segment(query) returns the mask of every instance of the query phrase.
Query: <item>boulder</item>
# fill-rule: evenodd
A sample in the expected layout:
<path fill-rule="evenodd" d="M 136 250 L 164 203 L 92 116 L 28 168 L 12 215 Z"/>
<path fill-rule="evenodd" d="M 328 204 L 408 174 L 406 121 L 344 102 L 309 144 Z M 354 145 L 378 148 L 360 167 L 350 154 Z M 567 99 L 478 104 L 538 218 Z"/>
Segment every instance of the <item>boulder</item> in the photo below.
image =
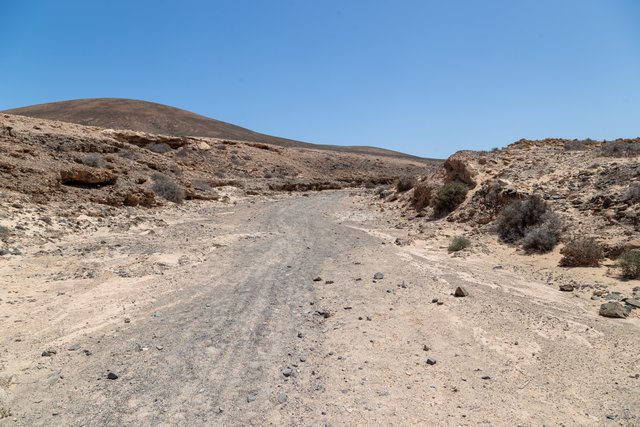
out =
<path fill-rule="evenodd" d="M 60 171 L 60 176 L 62 184 L 66 185 L 85 186 L 89 187 L 109 185 L 115 184 L 118 178 L 117 173 L 104 169 L 77 167 L 73 167 L 68 169 Z"/>
<path fill-rule="evenodd" d="M 604 317 L 615 318 L 626 318 L 628 314 L 627 310 L 625 308 L 621 303 L 617 302 L 607 302 L 609 303 L 602 304 L 599 311 L 599 315 Z"/>

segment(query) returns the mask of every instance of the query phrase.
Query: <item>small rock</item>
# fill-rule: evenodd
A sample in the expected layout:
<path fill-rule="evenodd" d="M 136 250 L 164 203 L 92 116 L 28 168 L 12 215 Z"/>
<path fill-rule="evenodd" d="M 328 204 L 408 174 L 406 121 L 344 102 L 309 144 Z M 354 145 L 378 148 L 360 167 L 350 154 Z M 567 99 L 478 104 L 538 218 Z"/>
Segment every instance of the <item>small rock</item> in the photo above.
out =
<path fill-rule="evenodd" d="M 572 285 L 568 284 L 564 284 L 559 286 L 559 290 L 565 292 L 572 292 L 574 291 L 574 287 Z"/>
<path fill-rule="evenodd" d="M 115 380 L 119 378 L 118 374 L 112 371 L 109 371 L 107 375 L 107 378 L 111 380 Z"/>
<path fill-rule="evenodd" d="M 482 376 L 481 379 L 486 380 L 490 380 L 491 378 L 490 376 L 486 375 L 484 376 Z"/>
<path fill-rule="evenodd" d="M 605 295 L 604 294 L 604 299 L 607 300 L 611 300 L 615 301 L 620 299 L 621 298 L 621 294 L 617 293 L 609 293 Z"/>
<path fill-rule="evenodd" d="M 329 310 L 324 309 L 320 309 L 315 312 L 318 315 L 324 317 L 322 318 L 327 318 L 331 317 L 331 314 Z"/>
<path fill-rule="evenodd" d="M 82 346 L 78 343 L 75 343 L 73 344 L 66 349 L 70 351 L 75 351 L 80 349 L 81 347 Z"/>
<path fill-rule="evenodd" d="M 288 400 L 288 396 L 284 393 L 279 393 L 277 397 L 277 399 L 278 403 L 282 404 L 284 403 Z"/>
<path fill-rule="evenodd" d="M 437 298 L 433 298 L 431 302 L 434 303 L 436 303 L 440 300 Z"/>
<path fill-rule="evenodd" d="M 457 297 L 465 297 L 469 295 L 468 291 L 466 291 L 466 289 L 460 286 L 459 286 L 455 289 L 454 296 Z"/>
<path fill-rule="evenodd" d="M 84 352 L 83 353 L 87 356 L 93 355 L 92 354 L 92 352 L 90 350 L 86 349 L 82 351 Z"/>
<path fill-rule="evenodd" d="M 44 357 L 51 357 L 56 354 L 57 354 L 57 351 L 54 349 L 48 349 L 44 351 L 43 351 L 41 355 Z"/>
<path fill-rule="evenodd" d="M 332 284 L 335 282 L 332 280 L 329 280 L 325 281 L 325 284 Z"/>
<path fill-rule="evenodd" d="M 382 389 L 377 391 L 378 396 L 384 397 L 389 395 L 389 391 L 385 389 Z"/>
<path fill-rule="evenodd" d="M 378 273 L 375 273 L 373 278 L 375 279 L 373 280 L 382 280 L 384 277 L 383 273 L 379 272 L 377 272 Z"/>
<path fill-rule="evenodd" d="M 288 368 L 283 369 L 282 372 L 283 376 L 287 378 L 292 376 L 293 372 L 293 370 L 292 369 L 287 367 Z"/>
<path fill-rule="evenodd" d="M 429 365 L 435 365 L 437 362 L 438 361 L 434 358 L 433 357 L 429 357 L 428 359 L 427 357 L 426 363 Z"/>
<path fill-rule="evenodd" d="M 126 317 L 125 319 L 124 317 L 124 322 L 125 324 L 129 324 L 131 322 L 130 318 Z"/>
<path fill-rule="evenodd" d="M 315 282 L 323 281 L 322 280 L 322 278 L 318 276 L 319 277 L 316 277 L 312 280 Z"/>
<path fill-rule="evenodd" d="M 599 315 L 604 317 L 613 318 L 626 318 L 628 314 L 624 307 L 621 303 L 617 302 L 607 302 L 609 303 L 602 304 L 599 311 Z"/>
<path fill-rule="evenodd" d="M 633 309 L 637 309 L 640 308 L 640 301 L 639 301 L 636 299 L 633 298 L 629 298 L 624 302 Z"/>
<path fill-rule="evenodd" d="M 257 398 L 257 393 L 250 393 L 247 397 L 246 399 L 248 403 L 254 402 Z"/>
<path fill-rule="evenodd" d="M 306 360 L 306 358 L 303 354 L 302 357 L 301 355 L 299 359 L 300 361 L 301 362 L 305 362 Z"/>

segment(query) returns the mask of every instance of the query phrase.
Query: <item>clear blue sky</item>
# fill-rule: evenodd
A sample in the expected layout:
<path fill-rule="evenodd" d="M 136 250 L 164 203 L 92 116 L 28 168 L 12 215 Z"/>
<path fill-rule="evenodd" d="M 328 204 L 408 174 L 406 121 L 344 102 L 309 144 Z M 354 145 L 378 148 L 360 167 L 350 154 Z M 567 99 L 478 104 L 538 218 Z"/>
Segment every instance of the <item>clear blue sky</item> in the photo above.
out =
<path fill-rule="evenodd" d="M 640 136 L 640 0 L 427 1 L 401 0 L 289 0 L 170 1 L 156 0 L 0 0 L 0 109 L 76 98 L 115 97 L 142 99 L 171 105 L 270 134 L 317 143 L 349 145 L 375 145 L 424 156 L 445 157 L 459 149 L 486 149 L 507 144 L 521 138 L 568 137 L 608 139 Z"/>

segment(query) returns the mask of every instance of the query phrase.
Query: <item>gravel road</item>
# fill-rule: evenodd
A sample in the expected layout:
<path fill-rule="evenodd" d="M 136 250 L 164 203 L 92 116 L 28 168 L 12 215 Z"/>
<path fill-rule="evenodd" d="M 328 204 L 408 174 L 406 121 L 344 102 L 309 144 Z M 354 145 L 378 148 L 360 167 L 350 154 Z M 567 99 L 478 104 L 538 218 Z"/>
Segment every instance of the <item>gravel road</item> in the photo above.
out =
<path fill-rule="evenodd" d="M 588 303 L 544 285 L 486 255 L 476 259 L 454 258 L 436 247 L 401 247 L 393 244 L 397 230 L 343 192 L 327 192 L 309 196 L 239 202 L 235 207 L 201 205 L 195 212 L 184 208 L 151 233 L 131 230 L 67 241 L 65 250 L 94 248 L 83 257 L 23 256 L 21 267 L 6 265 L 0 271 L 17 293 L 39 295 L 32 306 L 0 303 L 4 329 L 1 333 L 0 393 L 5 412 L 0 425 L 149 426 L 248 425 L 640 425 L 640 324 L 637 319 L 617 320 L 598 318 Z M 101 269 L 93 280 L 29 281 L 25 271 L 77 269 L 83 265 Z M 463 285 L 471 295 L 456 299 L 451 292 Z M 385 274 L 382 280 L 372 280 L 376 271 Z"/>

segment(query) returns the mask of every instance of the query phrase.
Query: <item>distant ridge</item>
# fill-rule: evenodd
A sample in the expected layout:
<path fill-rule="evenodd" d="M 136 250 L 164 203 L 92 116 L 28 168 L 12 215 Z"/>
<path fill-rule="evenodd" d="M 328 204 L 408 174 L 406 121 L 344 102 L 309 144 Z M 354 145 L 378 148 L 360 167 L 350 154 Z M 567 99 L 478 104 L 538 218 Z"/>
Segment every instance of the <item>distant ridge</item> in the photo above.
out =
<path fill-rule="evenodd" d="M 107 128 L 122 129 L 177 136 L 197 136 L 260 142 L 288 147 L 312 148 L 326 150 L 398 157 L 409 157 L 419 159 L 417 157 L 389 150 L 373 147 L 320 145 L 297 141 L 263 134 L 238 126 L 206 117 L 192 112 L 165 105 L 145 101 L 117 98 L 93 98 L 41 104 L 8 110 L 5 113 Z"/>

